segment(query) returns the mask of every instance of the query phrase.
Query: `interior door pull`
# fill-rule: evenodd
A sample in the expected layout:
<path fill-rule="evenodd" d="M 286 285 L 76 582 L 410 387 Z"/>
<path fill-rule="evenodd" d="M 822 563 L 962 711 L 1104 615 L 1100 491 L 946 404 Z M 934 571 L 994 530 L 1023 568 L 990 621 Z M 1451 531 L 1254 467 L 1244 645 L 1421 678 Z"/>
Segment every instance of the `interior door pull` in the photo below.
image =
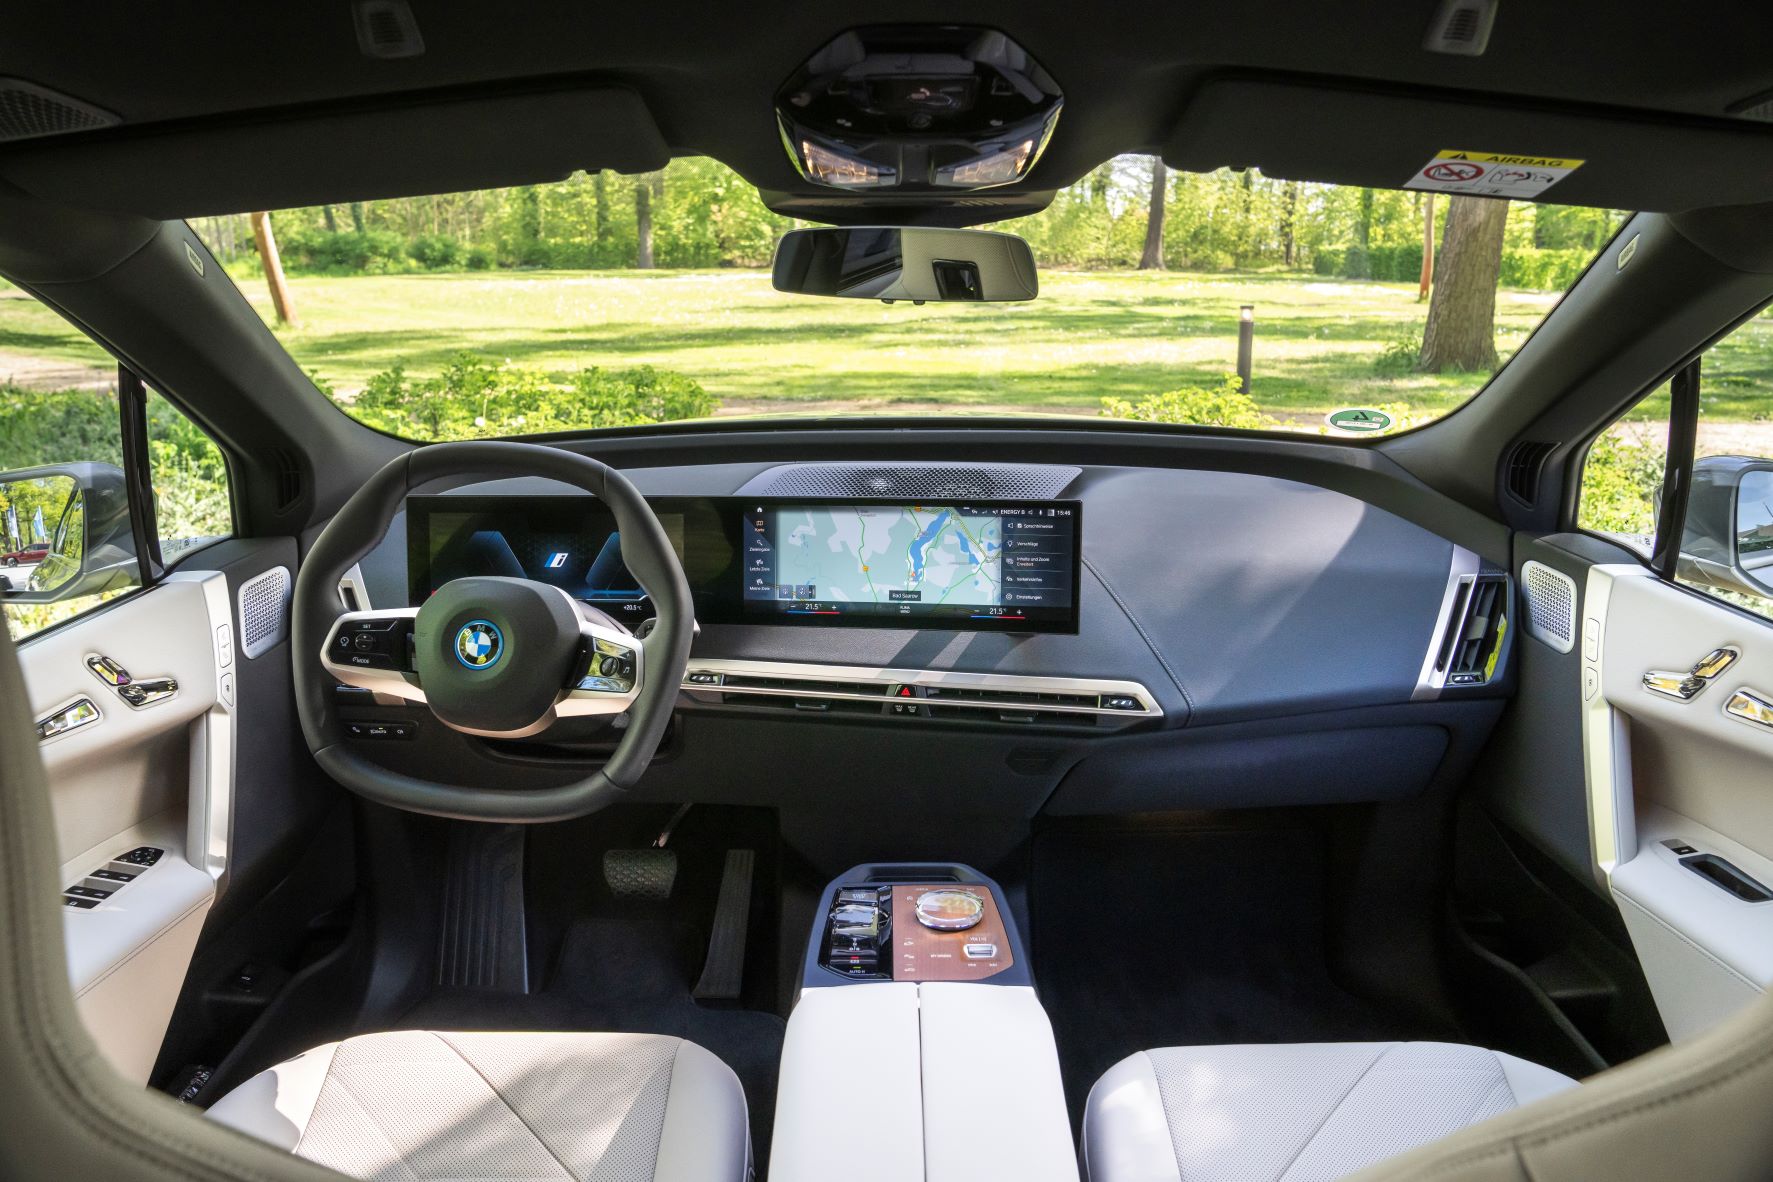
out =
<path fill-rule="evenodd" d="M 1744 689 L 1738 689 L 1725 704 L 1724 711 L 1729 716 L 1766 730 L 1773 731 L 1773 702 L 1761 694 Z"/>
<path fill-rule="evenodd" d="M 1650 670 L 1643 675 L 1642 684 L 1647 691 L 1682 701 L 1691 701 L 1709 684 L 1739 659 L 1740 650 L 1732 646 L 1724 646 L 1713 650 L 1700 659 L 1689 671 L 1681 672 L 1662 670 Z"/>

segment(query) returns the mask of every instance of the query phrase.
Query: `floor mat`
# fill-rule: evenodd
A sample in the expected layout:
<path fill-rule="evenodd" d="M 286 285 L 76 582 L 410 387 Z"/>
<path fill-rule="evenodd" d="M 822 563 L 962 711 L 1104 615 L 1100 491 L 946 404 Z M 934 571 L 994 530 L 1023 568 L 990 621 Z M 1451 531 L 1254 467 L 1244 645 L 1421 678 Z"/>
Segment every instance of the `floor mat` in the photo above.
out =
<path fill-rule="evenodd" d="M 771 1013 L 697 1005 L 688 994 L 699 964 L 687 965 L 687 933 L 656 919 L 586 918 L 574 923 L 566 934 L 556 966 L 543 990 L 526 996 L 454 989 L 434 993 L 403 1016 L 402 1026 L 441 1029 L 541 1029 L 657 1033 L 687 1038 L 718 1056 L 738 1075 L 746 1094 L 759 1177 L 764 1176 L 773 1121 L 777 1070 L 785 1029 L 785 1021 Z"/>
<path fill-rule="evenodd" d="M 1047 829 L 1035 841 L 1031 895 L 1035 971 L 1043 1002 L 1054 1026 L 1074 1125 L 1078 1124 L 1089 1089 L 1106 1069 L 1136 1050 L 1175 1045 L 1419 1038 L 1422 1033 L 1340 989 L 1329 976 L 1325 949 L 1324 844 L 1317 830 L 1270 827 L 1165 827 L 1070 824 Z"/>

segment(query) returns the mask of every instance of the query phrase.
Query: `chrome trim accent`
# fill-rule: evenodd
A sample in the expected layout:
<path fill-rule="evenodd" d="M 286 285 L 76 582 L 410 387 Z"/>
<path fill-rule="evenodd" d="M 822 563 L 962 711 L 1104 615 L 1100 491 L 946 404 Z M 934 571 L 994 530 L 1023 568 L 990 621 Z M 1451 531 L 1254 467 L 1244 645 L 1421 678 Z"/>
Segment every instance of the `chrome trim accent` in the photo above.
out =
<path fill-rule="evenodd" d="M 1477 554 L 1454 544 L 1450 558 L 1447 580 L 1439 610 L 1411 697 L 1412 701 L 1434 700 L 1439 698 L 1445 683 L 1446 671 L 1435 669 L 1436 660 L 1445 642 L 1448 629 L 1456 625 L 1452 616 L 1462 585 L 1473 581 L 1481 569 L 1481 560 Z"/>
<path fill-rule="evenodd" d="M 40 745 L 53 742 L 101 720 L 104 714 L 90 697 L 82 695 L 63 704 L 35 721 L 35 729 Z"/>
<path fill-rule="evenodd" d="M 339 580 L 338 591 L 341 607 L 347 611 L 370 612 L 374 610 L 361 569 L 360 564 L 354 564 Z"/>
<path fill-rule="evenodd" d="M 936 704 L 996 711 L 1024 709 L 1048 713 L 1065 713 L 1125 719 L 1161 718 L 1164 713 L 1149 690 L 1140 683 L 1126 680 L 961 672 L 940 670 L 825 665 L 809 663 L 691 658 L 681 687 L 695 701 L 718 703 L 720 696 L 729 693 L 840 701 L 862 701 L 885 705 L 894 700 L 887 695 L 785 687 L 759 687 L 693 683 L 696 674 L 752 676 L 787 680 L 847 681 L 881 685 L 885 689 L 899 685 L 933 688 L 992 690 L 1023 693 L 1059 693 L 1131 697 L 1141 705 L 1137 711 L 1050 703 L 989 702 L 938 699 Z"/>
<path fill-rule="evenodd" d="M 1603 690 L 1604 633 L 1613 583 L 1617 578 L 1654 577 L 1647 569 L 1635 564 L 1610 564 L 1591 567 L 1587 574 L 1582 617 L 1582 732 L 1592 865 L 1598 885 L 1609 889 L 1612 871 L 1637 853 L 1636 816 L 1629 734 L 1624 716 L 1611 704 Z"/>
<path fill-rule="evenodd" d="M 208 710 L 195 720 L 190 730 L 190 776 L 185 857 L 192 865 L 208 873 L 215 882 L 218 898 L 228 885 L 238 750 L 236 681 L 238 672 L 232 630 L 232 606 L 227 576 L 215 571 L 180 571 L 167 576 L 167 582 L 195 582 L 202 590 L 208 622 L 215 687 L 214 701 Z"/>
<path fill-rule="evenodd" d="M 1659 695 L 1681 701 L 1690 701 L 1701 693 L 1714 679 L 1733 665 L 1741 655 L 1740 649 L 1733 646 L 1722 646 L 1711 651 L 1694 664 L 1690 671 L 1684 672 L 1653 670 L 1645 672 L 1642 677 L 1643 688 Z"/>
<path fill-rule="evenodd" d="M 1745 687 L 1737 689 L 1723 707 L 1723 712 L 1729 717 L 1763 730 L 1773 731 L 1773 698 Z"/>

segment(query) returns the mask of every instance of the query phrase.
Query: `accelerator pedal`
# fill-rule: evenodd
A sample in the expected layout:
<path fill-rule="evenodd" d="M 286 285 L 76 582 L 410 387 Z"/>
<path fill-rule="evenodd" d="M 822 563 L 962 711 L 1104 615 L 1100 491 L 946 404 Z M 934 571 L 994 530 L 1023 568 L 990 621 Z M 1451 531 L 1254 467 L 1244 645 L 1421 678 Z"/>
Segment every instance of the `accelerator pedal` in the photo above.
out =
<path fill-rule="evenodd" d="M 744 962 L 756 852 L 749 849 L 727 851 L 706 958 L 701 976 L 691 995 L 696 1000 L 736 1000 L 741 996 Z"/>

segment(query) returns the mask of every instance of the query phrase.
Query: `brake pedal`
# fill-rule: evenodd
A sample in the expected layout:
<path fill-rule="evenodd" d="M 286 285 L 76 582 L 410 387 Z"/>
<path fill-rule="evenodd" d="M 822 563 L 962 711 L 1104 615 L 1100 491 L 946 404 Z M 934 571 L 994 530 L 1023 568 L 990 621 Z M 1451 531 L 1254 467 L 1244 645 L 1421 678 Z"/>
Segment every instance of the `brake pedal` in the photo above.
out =
<path fill-rule="evenodd" d="M 658 848 L 641 849 L 612 849 L 605 852 L 603 859 L 604 878 L 612 894 L 619 898 L 664 901 L 670 898 L 676 880 L 678 865 L 675 851 Z"/>
<path fill-rule="evenodd" d="M 755 855 L 753 849 L 727 851 L 703 972 L 691 995 L 696 1000 L 736 1000 L 741 996 Z"/>

